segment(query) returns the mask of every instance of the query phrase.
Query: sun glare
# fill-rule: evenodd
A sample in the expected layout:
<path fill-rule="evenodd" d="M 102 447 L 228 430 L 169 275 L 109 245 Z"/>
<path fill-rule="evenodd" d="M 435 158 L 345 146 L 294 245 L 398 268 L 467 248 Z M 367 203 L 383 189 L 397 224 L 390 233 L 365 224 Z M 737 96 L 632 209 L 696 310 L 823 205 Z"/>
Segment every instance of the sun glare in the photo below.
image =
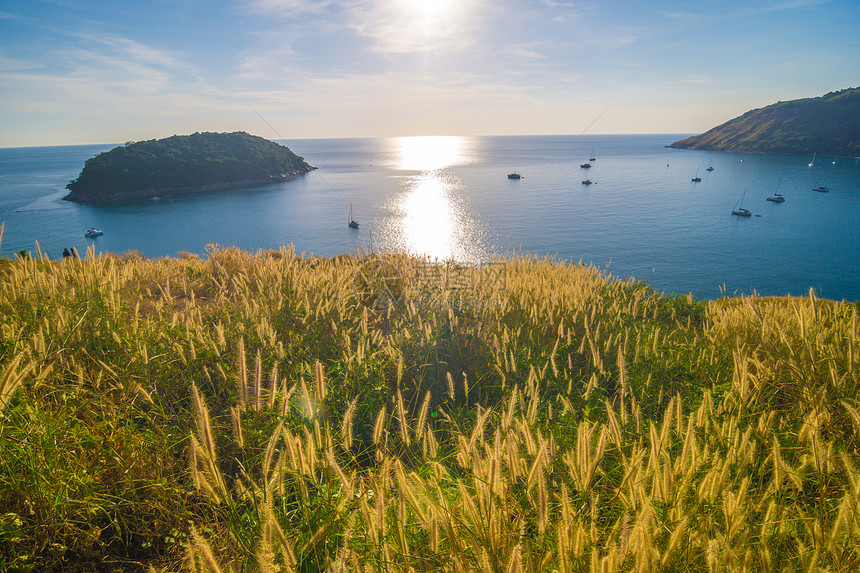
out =
<path fill-rule="evenodd" d="M 433 258 L 445 259 L 454 256 L 458 245 L 458 228 L 456 224 L 459 213 L 450 196 L 449 184 L 438 174 L 428 174 L 417 179 L 412 188 L 402 200 L 403 217 L 402 226 L 408 250 L 424 254 Z"/>
<path fill-rule="evenodd" d="M 389 9 L 383 16 L 385 35 L 380 40 L 387 51 L 398 52 L 429 51 L 457 47 L 461 48 L 470 41 L 466 33 L 468 27 L 470 7 L 467 3 L 461 2 L 457 3 L 452 0 L 388 0 L 385 5 Z"/>
<path fill-rule="evenodd" d="M 468 164 L 473 160 L 472 151 L 473 142 L 469 138 L 454 136 L 419 136 L 396 138 L 394 147 L 393 168 L 413 173 L 403 176 L 401 192 L 386 205 L 392 217 L 389 225 L 393 232 L 383 239 L 390 248 L 440 260 L 479 261 L 487 257 L 486 230 L 474 216 L 458 190 L 462 184 L 451 169 Z"/>
<path fill-rule="evenodd" d="M 457 136 L 416 136 L 396 138 L 397 152 L 396 165 L 398 169 L 410 171 L 423 171 L 443 169 L 453 165 L 463 164 L 466 160 L 464 151 L 465 139 Z"/>
<path fill-rule="evenodd" d="M 422 18 L 426 20 L 432 21 L 450 12 L 454 4 L 453 0 L 400 0 L 406 9 L 414 15 Z"/>
<path fill-rule="evenodd" d="M 387 247 L 397 251 L 407 252 L 439 261 L 452 260 L 460 262 L 478 262 L 487 258 L 489 250 L 487 246 L 485 229 L 471 214 L 466 204 L 457 194 L 458 179 L 446 170 L 423 171 L 404 179 L 401 193 L 386 205 L 392 216 L 389 226 L 391 233 L 383 237 Z"/>

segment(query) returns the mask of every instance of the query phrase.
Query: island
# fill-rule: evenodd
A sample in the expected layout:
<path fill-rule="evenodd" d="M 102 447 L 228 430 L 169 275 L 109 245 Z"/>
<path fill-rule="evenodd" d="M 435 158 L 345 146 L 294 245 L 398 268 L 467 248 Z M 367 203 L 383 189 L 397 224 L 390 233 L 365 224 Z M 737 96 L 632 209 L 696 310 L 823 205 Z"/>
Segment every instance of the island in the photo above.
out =
<path fill-rule="evenodd" d="M 78 178 L 68 183 L 65 187 L 71 192 L 63 199 L 86 204 L 100 205 L 194 194 L 217 190 L 281 181 L 315 169 L 288 148 L 266 139 L 243 132 L 225 133 L 200 132 L 189 135 L 176 135 L 162 139 L 128 143 L 97 155 L 87 160 Z"/>
<path fill-rule="evenodd" d="M 668 146 L 672 148 L 693 149 L 787 155 L 810 155 L 814 153 L 827 156 L 860 157 L 860 88 L 850 88 L 829 93 L 819 97 L 780 102 L 758 109 L 752 110 L 704 133 L 675 142 Z"/>

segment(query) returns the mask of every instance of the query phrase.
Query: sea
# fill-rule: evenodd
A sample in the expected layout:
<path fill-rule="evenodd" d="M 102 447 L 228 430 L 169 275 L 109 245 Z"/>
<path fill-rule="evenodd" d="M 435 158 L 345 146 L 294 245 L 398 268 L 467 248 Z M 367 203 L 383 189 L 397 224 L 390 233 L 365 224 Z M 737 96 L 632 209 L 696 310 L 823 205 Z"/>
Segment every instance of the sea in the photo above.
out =
<path fill-rule="evenodd" d="M 115 144 L 0 149 L 0 223 L 4 223 L 0 256 L 15 258 L 21 250 L 58 260 L 64 248 L 95 254 L 137 252 L 153 259 L 188 252 L 204 256 L 212 246 L 234 246 L 252 252 L 292 245 L 298 253 L 325 257 L 346 253 L 407 252 L 435 261 L 479 264 L 518 254 L 593 265 L 614 278 L 644 280 L 658 291 L 707 299 L 756 293 L 763 296 L 794 295 L 860 301 L 860 162 L 857 158 L 763 155 L 672 149 L 665 146 L 690 134 L 650 135 L 510 136 L 467 137 L 445 136 L 386 138 L 278 140 L 318 169 L 283 182 L 179 198 L 163 198 L 122 205 L 94 207 L 64 201 L 65 185 L 79 174 L 87 158 L 113 148 Z M 753 212 L 749 218 L 732 215 L 733 209 L 741 206 Z M 92 226 L 105 234 L 90 240 L 83 235 Z M 775 192 L 785 196 L 782 204 L 766 200 Z M 349 228 L 350 211 L 360 228 Z M 812 191 L 820 185 L 829 188 L 827 193 Z"/>

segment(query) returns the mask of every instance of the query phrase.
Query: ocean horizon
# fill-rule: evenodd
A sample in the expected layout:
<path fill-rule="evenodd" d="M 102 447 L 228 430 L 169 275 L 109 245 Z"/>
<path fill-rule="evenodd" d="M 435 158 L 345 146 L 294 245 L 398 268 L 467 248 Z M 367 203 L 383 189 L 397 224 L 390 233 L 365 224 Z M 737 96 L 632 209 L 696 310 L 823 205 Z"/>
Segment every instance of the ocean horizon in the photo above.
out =
<path fill-rule="evenodd" d="M 811 157 L 764 155 L 669 149 L 665 146 L 689 134 L 526 136 L 362 138 L 278 140 L 318 169 L 303 176 L 278 183 L 220 191 L 188 197 L 97 207 L 65 202 L 66 184 L 80 173 L 85 160 L 115 144 L 0 149 L 0 223 L 5 223 L 0 256 L 12 257 L 22 249 L 58 259 L 65 248 L 120 253 L 135 251 L 149 257 L 174 256 L 184 251 L 204 255 L 209 245 L 234 246 L 251 252 L 293 245 L 297 252 L 325 256 L 360 252 L 404 252 L 440 261 L 479 263 L 516 253 L 593 264 L 614 277 L 644 280 L 657 290 L 709 299 L 755 292 L 763 296 L 806 295 L 811 289 L 821 298 L 860 300 L 860 236 L 860 163 L 854 159 Z M 731 210 L 739 204 L 753 212 L 751 217 L 734 217 Z M 92 240 L 82 236 L 88 227 L 100 228 L 105 234 Z M 350 206 L 360 228 L 348 228 Z M 766 200 L 776 192 L 786 197 L 783 204 Z M 826 194 L 812 191 L 818 185 L 830 188 Z"/>

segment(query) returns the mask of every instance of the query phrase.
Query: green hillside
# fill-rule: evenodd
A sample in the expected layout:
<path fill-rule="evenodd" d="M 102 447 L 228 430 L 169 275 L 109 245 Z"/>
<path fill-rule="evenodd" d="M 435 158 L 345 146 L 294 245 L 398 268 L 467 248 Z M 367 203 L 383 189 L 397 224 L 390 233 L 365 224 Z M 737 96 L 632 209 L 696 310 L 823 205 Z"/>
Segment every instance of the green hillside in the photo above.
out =
<path fill-rule="evenodd" d="M 64 198 L 71 201 L 96 204 L 197 192 L 285 179 L 312 169 L 304 160 L 282 145 L 244 132 L 228 133 L 203 133 L 130 143 L 97 155 L 86 161 L 80 176 L 66 186 L 71 192 Z"/>
<path fill-rule="evenodd" d="M 510 258 L 477 268 L 435 264 L 407 256 L 303 258 L 290 249 L 254 253 L 212 248 L 205 260 L 194 255 L 148 260 L 133 253 L 54 261 L 29 258 L 0 262 L 0 572 L 40 571 L 263 572 L 604 572 L 860 571 L 860 329 L 857 304 L 804 298 L 702 301 L 657 293 L 642 281 L 612 279 L 595 268 L 551 259 Z"/>
<path fill-rule="evenodd" d="M 699 135 L 675 142 L 668 147 L 676 148 L 793 155 L 809 155 L 816 153 L 822 155 L 855 157 L 860 155 L 860 88 L 852 88 L 826 94 L 822 96 L 776 103 L 763 108 L 753 110 Z"/>

